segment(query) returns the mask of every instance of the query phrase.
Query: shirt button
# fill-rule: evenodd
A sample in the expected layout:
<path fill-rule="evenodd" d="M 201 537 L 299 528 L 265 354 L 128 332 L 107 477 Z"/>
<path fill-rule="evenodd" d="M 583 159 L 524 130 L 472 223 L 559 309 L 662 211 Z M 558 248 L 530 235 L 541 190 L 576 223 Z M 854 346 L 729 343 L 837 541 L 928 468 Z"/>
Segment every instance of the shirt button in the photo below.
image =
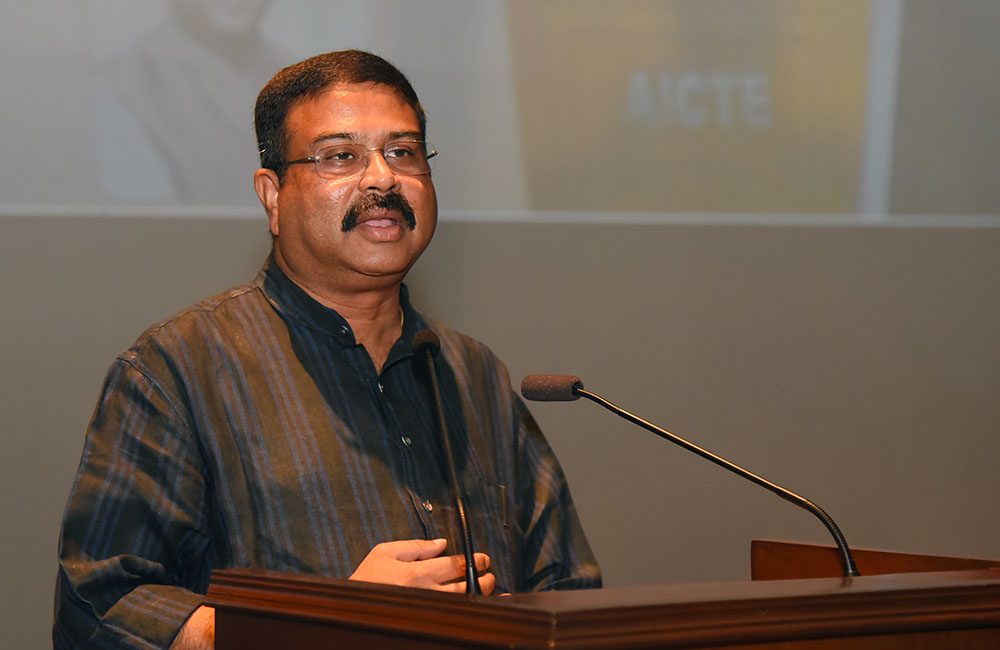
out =
<path fill-rule="evenodd" d="M 383 382 L 378 382 L 377 385 L 378 389 L 380 393 L 384 393 L 384 387 L 382 383 Z"/>
<path fill-rule="evenodd" d="M 349 328 L 346 326 L 341 326 L 339 331 L 342 336 L 347 336 L 350 332 Z"/>
<path fill-rule="evenodd" d="M 424 510 L 429 513 L 433 511 L 433 504 L 429 501 L 426 500 L 421 504 Z"/>
<path fill-rule="evenodd" d="M 401 439 L 402 443 L 407 447 L 411 446 L 412 442 L 411 438 L 407 436 L 403 436 Z"/>

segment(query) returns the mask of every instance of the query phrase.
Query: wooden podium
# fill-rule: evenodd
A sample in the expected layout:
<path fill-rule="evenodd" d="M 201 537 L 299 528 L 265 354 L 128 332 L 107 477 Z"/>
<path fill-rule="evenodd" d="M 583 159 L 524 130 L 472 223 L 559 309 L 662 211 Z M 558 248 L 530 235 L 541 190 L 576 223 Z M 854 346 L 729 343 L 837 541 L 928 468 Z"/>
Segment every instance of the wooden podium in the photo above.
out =
<path fill-rule="evenodd" d="M 835 548 L 755 540 L 751 548 L 752 582 L 704 583 L 469 598 L 461 595 L 253 570 L 215 571 L 205 603 L 216 608 L 216 650 L 379 649 L 533 648 L 566 649 L 649 648 L 706 648 L 750 650 L 906 649 L 993 650 L 1000 648 L 1000 562 L 855 550 L 862 578 L 840 579 L 839 556 Z"/>

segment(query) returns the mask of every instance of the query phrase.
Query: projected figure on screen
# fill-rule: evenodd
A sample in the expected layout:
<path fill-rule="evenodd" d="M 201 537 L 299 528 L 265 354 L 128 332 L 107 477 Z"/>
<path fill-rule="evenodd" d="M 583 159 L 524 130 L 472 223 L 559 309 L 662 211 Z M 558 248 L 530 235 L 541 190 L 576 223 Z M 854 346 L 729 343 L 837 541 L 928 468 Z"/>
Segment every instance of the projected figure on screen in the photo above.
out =
<path fill-rule="evenodd" d="M 271 0 L 237 0 L 226 2 L 204 2 L 200 0 L 171 0 L 168 19 L 129 50 L 103 67 L 96 97 L 96 163 L 102 185 L 112 202 L 177 203 L 192 205 L 236 206 L 250 205 L 247 179 L 256 167 L 256 153 L 247 137 L 251 117 L 246 109 L 273 71 L 288 61 L 261 36 L 260 25 Z"/>

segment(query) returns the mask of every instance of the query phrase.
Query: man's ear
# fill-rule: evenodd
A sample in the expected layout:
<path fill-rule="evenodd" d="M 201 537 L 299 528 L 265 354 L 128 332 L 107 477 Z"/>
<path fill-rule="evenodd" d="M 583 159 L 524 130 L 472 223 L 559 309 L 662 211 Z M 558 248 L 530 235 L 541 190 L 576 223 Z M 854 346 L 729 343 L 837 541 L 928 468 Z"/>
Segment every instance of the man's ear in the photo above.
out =
<path fill-rule="evenodd" d="M 264 208 L 269 220 L 269 230 L 274 237 L 279 235 L 279 221 L 278 198 L 280 187 L 280 182 L 277 175 L 273 170 L 261 168 L 254 172 L 254 187 L 260 201 Z"/>

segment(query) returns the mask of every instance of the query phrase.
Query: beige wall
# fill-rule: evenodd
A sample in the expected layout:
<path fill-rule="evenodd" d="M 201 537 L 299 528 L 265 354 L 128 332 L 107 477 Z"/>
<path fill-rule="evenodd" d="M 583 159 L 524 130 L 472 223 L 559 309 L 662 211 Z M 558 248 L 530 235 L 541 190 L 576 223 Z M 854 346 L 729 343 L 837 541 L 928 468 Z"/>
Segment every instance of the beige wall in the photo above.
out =
<path fill-rule="evenodd" d="M 581 375 L 589 388 L 820 503 L 838 520 L 852 545 L 1000 558 L 1000 524 L 994 504 L 1000 485 L 995 466 L 1000 450 L 1000 229 L 656 226 L 484 224 L 448 222 L 411 276 L 411 287 L 422 308 L 490 344 L 509 363 L 515 383 L 528 372 L 564 372 Z M 252 277 L 269 248 L 263 221 L 6 218 L 0 220 L 3 430 L 0 500 L 3 517 L 2 648 L 47 648 L 59 518 L 82 446 L 84 429 L 108 364 L 145 326 L 205 295 Z M 588 402 L 533 406 L 568 473 L 581 514 L 610 585 L 746 578 L 750 538 L 779 537 L 826 541 L 825 529 L 803 511 L 623 422 Z"/>

